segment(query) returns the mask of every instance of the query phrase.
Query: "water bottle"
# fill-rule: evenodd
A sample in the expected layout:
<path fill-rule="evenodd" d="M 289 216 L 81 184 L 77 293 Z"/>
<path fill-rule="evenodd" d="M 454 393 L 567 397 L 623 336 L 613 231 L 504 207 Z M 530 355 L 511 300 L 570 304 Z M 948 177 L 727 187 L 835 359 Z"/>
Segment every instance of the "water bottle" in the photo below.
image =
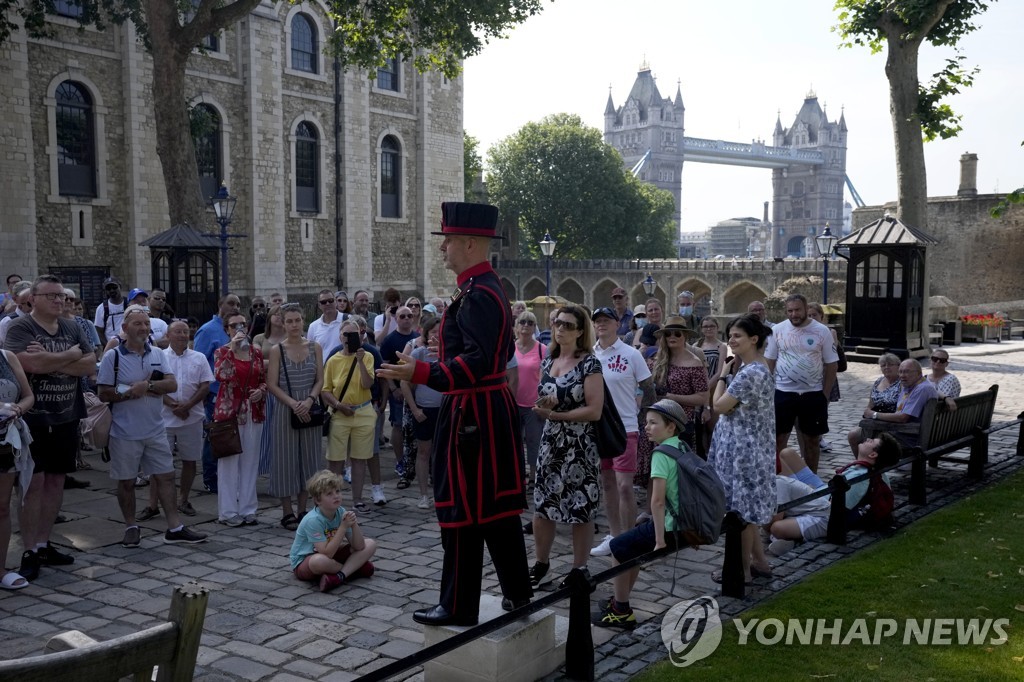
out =
<path fill-rule="evenodd" d="M 250 346 L 250 342 L 248 337 L 244 337 L 239 343 L 239 349 L 244 352 L 249 350 Z"/>

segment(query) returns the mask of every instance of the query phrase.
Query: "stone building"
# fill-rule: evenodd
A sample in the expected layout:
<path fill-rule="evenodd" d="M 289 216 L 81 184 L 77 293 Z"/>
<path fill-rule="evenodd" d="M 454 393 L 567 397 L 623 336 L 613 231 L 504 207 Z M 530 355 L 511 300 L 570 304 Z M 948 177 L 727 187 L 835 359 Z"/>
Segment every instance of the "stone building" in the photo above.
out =
<path fill-rule="evenodd" d="M 207 39 L 189 60 L 186 86 L 191 110 L 205 122 L 195 139 L 203 195 L 211 195 L 223 182 L 239 200 L 230 230 L 248 237 L 231 241 L 230 288 L 243 295 L 281 290 L 293 298 L 335 286 L 379 292 L 388 287 L 430 295 L 449 290 L 452 278 L 444 271 L 431 230 L 438 228 L 441 201 L 462 199 L 462 81 L 434 73 L 418 74 L 410 63 L 392 60 L 371 79 L 366 72 L 342 72 L 336 93 L 333 60 L 322 49 L 332 29 L 319 1 L 295 3 L 264 0 L 245 20 Z M 166 268 L 153 269 L 150 252 L 138 243 L 170 227 L 153 120 L 153 64 L 131 25 L 78 29 L 76 4 L 57 0 L 48 19 L 55 36 L 36 40 L 16 31 L 0 49 L 0 136 L 6 146 L 0 165 L 8 190 L 0 194 L 0 272 L 29 275 L 59 268 L 94 304 L 97 276 L 110 272 L 126 284 L 147 287 L 163 283 Z M 211 267 L 188 273 L 195 286 L 218 288 L 217 273 Z M 213 233 L 216 228 L 211 211 L 209 224 L 195 227 Z M 340 128 L 335 139 L 336 106 Z"/>
<path fill-rule="evenodd" d="M 979 194 L 977 190 L 977 154 L 965 153 L 961 158 L 960 185 L 956 196 L 929 197 L 927 203 L 928 225 L 925 231 L 940 242 L 934 246 L 929 246 L 926 253 L 930 295 L 946 297 L 959 306 L 993 305 L 991 312 L 998 310 L 1020 316 L 1024 311 L 1024 286 L 1020 274 L 1020 264 L 1024 262 L 1024 205 L 1013 205 L 999 218 L 993 218 L 988 212 L 1005 198 L 1006 194 Z M 853 211 L 853 225 L 855 230 L 897 210 L 895 201 L 887 204 L 858 208 Z"/>
<path fill-rule="evenodd" d="M 848 129 L 844 114 L 836 121 L 829 121 L 826 113 L 819 104 L 815 93 L 809 92 L 791 126 L 783 129 L 780 116 L 777 120 L 772 140 L 776 147 L 818 151 L 825 157 L 823 165 L 794 165 L 772 171 L 773 195 L 773 253 L 777 256 L 817 257 L 813 237 L 830 222 L 833 233 L 839 234 L 844 218 L 844 188 Z"/>

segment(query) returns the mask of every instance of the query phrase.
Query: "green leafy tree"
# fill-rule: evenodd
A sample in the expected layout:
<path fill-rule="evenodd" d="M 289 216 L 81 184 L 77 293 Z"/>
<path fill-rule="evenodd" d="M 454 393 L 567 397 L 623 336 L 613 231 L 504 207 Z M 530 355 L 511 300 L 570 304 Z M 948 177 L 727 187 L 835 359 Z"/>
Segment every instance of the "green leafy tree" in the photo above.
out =
<path fill-rule="evenodd" d="M 476 186 L 477 178 L 481 175 L 483 168 L 483 162 L 479 152 L 479 141 L 473 136 L 464 131 L 464 196 L 466 201 L 479 202 L 484 199 L 483 193 L 477 191 Z"/>
<path fill-rule="evenodd" d="M 488 155 L 488 195 L 491 202 L 499 206 L 503 215 L 512 216 L 518 221 L 520 247 L 525 255 L 540 256 L 538 243 L 548 231 L 557 242 L 557 256 L 570 259 L 609 257 L 632 258 L 640 256 L 662 257 L 671 255 L 673 201 L 670 194 L 638 182 L 625 172 L 620 154 L 603 141 L 601 131 L 584 125 L 579 116 L 561 113 L 528 124 L 490 149 Z"/>
<path fill-rule="evenodd" d="M 949 138 L 961 131 L 960 118 L 943 99 L 970 85 L 978 69 L 966 70 L 957 46 L 961 38 L 978 28 L 975 18 L 987 9 L 989 2 L 982 0 L 836 0 L 838 23 L 833 29 L 841 35 L 844 46 L 868 46 L 874 54 L 886 49 L 885 73 L 889 83 L 891 112 L 896 150 L 898 215 L 907 223 L 922 228 L 927 228 L 927 186 L 923 142 L 938 137 Z M 920 47 L 926 41 L 933 46 L 954 48 L 956 53 L 926 86 L 921 84 L 918 75 L 918 58 Z"/>
<path fill-rule="evenodd" d="M 185 67 L 192 52 L 205 36 L 225 29 L 245 18 L 262 0 L 73 0 L 83 7 L 80 23 L 101 28 L 131 20 L 152 55 L 154 74 L 153 98 L 158 157 L 161 163 L 172 223 L 187 221 L 195 225 L 204 223 L 205 200 L 201 196 L 185 88 Z M 334 25 L 326 49 L 338 57 L 341 67 L 363 69 L 371 74 L 389 58 L 401 57 L 412 62 L 418 70 L 437 69 L 452 78 L 459 73 L 463 58 L 479 53 L 489 39 L 502 36 L 506 30 L 540 11 L 542 0 L 475 0 L 469 3 L 434 0 L 325 0 L 328 15 Z M 50 36 L 53 28 L 45 22 L 47 8 L 53 0 L 0 0 L 0 44 L 14 31 L 23 30 L 32 36 Z"/>

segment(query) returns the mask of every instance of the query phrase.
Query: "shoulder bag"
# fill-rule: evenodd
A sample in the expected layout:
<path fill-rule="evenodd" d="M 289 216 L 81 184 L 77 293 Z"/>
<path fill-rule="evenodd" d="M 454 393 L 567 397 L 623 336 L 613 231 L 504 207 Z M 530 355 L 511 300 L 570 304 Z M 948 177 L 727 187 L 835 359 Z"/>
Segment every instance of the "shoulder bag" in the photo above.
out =
<path fill-rule="evenodd" d="M 626 448 L 627 438 L 624 424 L 616 408 L 612 397 L 606 383 L 602 377 L 604 396 L 601 418 L 595 423 L 595 438 L 599 454 L 601 459 L 612 459 L 623 454 Z"/>
<path fill-rule="evenodd" d="M 237 419 L 237 412 L 241 405 L 241 399 L 233 410 L 235 414 L 228 420 L 211 422 L 208 432 L 208 437 L 211 447 L 211 451 L 216 459 L 240 454 L 243 449 L 241 443 L 240 434 Z M 251 361 L 243 387 L 247 386 L 252 372 L 253 362 Z"/>
<path fill-rule="evenodd" d="M 309 421 L 303 422 L 293 411 L 290 416 L 290 423 L 292 428 L 298 430 L 316 427 L 323 427 L 326 420 L 326 411 L 319 397 L 315 397 L 309 411 Z M 281 368 L 284 374 L 289 395 L 293 397 L 292 389 L 285 359 L 285 351 L 282 344 L 279 343 Z M 310 352 L 314 352 L 311 347 Z"/>

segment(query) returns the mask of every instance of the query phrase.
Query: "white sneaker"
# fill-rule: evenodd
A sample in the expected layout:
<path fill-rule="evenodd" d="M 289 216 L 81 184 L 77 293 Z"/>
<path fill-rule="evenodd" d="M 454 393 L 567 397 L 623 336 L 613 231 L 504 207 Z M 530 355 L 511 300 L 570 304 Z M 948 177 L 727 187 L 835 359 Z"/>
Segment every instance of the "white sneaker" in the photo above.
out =
<path fill-rule="evenodd" d="M 613 535 L 605 535 L 604 539 L 598 546 L 593 548 L 590 552 L 591 556 L 606 556 L 611 555 L 610 543 L 613 538 Z"/>
<path fill-rule="evenodd" d="M 769 553 L 776 557 L 780 557 L 794 548 L 796 544 L 794 540 L 774 539 L 770 543 L 768 549 Z"/>
<path fill-rule="evenodd" d="M 831 452 L 832 448 L 829 442 L 822 436 L 819 442 L 819 448 L 821 452 Z"/>
<path fill-rule="evenodd" d="M 387 504 L 387 500 L 385 496 L 381 485 L 372 485 L 372 500 L 374 505 L 379 506 L 383 506 Z"/>
<path fill-rule="evenodd" d="M 428 509 L 432 506 L 428 496 L 422 496 L 420 500 L 416 506 L 420 509 Z"/>
<path fill-rule="evenodd" d="M 345 466 L 344 470 L 343 479 L 345 482 L 351 484 L 351 477 L 352 471 L 351 466 Z"/>

